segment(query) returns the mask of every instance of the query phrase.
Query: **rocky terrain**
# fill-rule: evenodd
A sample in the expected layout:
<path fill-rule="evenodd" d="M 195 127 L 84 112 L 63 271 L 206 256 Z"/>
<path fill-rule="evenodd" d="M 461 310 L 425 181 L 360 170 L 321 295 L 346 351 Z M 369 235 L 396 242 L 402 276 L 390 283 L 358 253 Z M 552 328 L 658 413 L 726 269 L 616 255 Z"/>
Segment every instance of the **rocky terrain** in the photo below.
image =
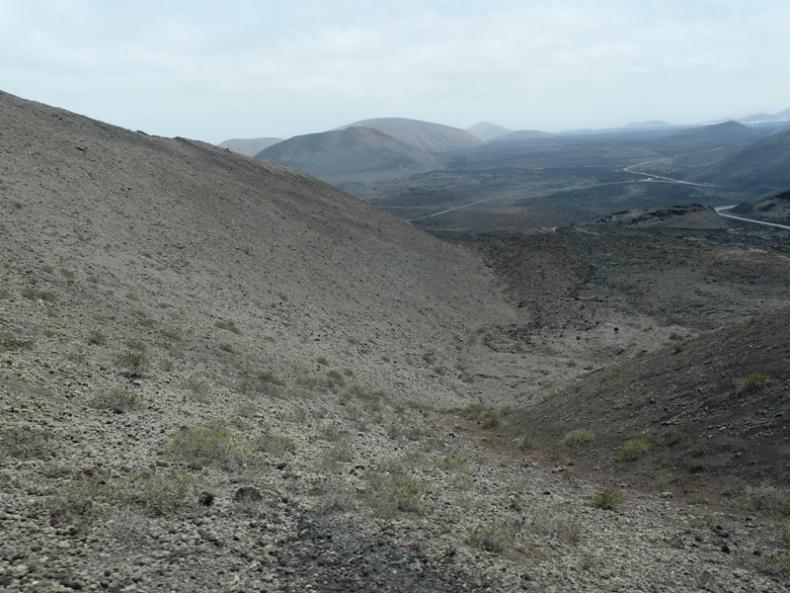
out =
<path fill-rule="evenodd" d="M 307 175 L 192 141 L 147 136 L 0 93 L 0 469 L 0 589 L 11 591 L 453 592 L 460 591 L 783 592 L 790 570 L 787 479 L 787 303 L 790 257 L 780 230 L 628 228 L 606 223 L 511 235 L 473 235 L 452 243 L 439 240 Z M 711 487 L 686 479 L 653 483 L 650 471 L 676 467 L 714 430 L 700 460 Z M 624 440 L 642 436 L 654 446 L 629 464 L 611 457 Z M 663 441 L 668 418 L 684 429 L 675 455 Z M 737 481 L 723 464 L 736 459 Z"/>

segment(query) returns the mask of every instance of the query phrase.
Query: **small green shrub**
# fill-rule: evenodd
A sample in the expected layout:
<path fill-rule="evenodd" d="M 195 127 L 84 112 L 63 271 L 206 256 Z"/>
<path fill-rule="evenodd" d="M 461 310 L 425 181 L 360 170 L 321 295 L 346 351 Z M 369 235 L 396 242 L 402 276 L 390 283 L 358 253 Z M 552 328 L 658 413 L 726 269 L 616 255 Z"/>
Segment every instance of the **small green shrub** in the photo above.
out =
<path fill-rule="evenodd" d="M 233 321 L 224 321 L 220 320 L 215 323 L 215 327 L 238 335 L 242 335 L 242 331 L 240 329 Z"/>
<path fill-rule="evenodd" d="M 278 396 L 285 385 L 285 381 L 280 379 L 272 371 L 260 371 L 252 373 L 248 371 L 243 373 L 239 385 L 239 390 L 246 395 L 261 394 L 273 397 Z"/>
<path fill-rule="evenodd" d="M 29 288 L 22 291 L 22 296 L 27 299 L 37 301 L 41 301 L 47 303 L 55 303 L 59 299 L 59 295 L 53 291 L 42 290 L 34 288 Z"/>
<path fill-rule="evenodd" d="M 414 475 L 413 468 L 399 460 L 381 462 L 377 467 L 371 468 L 365 475 L 367 486 L 363 496 L 378 512 L 385 516 L 392 516 L 400 512 L 420 514 L 424 512 L 422 497 L 426 490 L 426 483 Z"/>
<path fill-rule="evenodd" d="M 322 366 L 328 366 L 329 362 L 327 358 L 323 356 L 319 356 L 317 359 L 318 364 Z"/>
<path fill-rule="evenodd" d="M 533 449 L 537 447 L 538 440 L 536 432 L 533 430 L 528 430 L 522 437 L 520 443 L 520 447 L 525 450 Z"/>
<path fill-rule="evenodd" d="M 192 467 L 197 468 L 214 465 L 228 471 L 236 471 L 257 466 L 262 462 L 261 455 L 254 445 L 233 435 L 226 427 L 220 426 L 200 425 L 184 429 L 175 434 L 170 442 L 169 451 L 172 456 Z"/>
<path fill-rule="evenodd" d="M 277 456 L 288 453 L 294 453 L 297 447 L 295 441 L 288 437 L 273 432 L 267 428 L 262 435 L 258 437 L 255 443 L 258 450 Z"/>
<path fill-rule="evenodd" d="M 106 345 L 107 341 L 107 337 L 100 330 L 94 330 L 90 332 L 87 340 L 89 344 L 94 345 Z"/>
<path fill-rule="evenodd" d="M 622 495 L 617 489 L 606 487 L 598 491 L 594 497 L 592 503 L 595 508 L 614 511 L 618 510 L 624 500 Z"/>
<path fill-rule="evenodd" d="M 232 344 L 228 343 L 222 343 L 219 345 L 219 349 L 225 352 L 230 353 L 235 353 L 235 348 Z"/>
<path fill-rule="evenodd" d="M 0 351 L 28 350 L 31 349 L 34 343 L 32 340 L 24 340 L 19 338 L 13 334 L 8 332 L 0 333 Z"/>
<path fill-rule="evenodd" d="M 638 437 L 638 438 L 629 439 L 617 449 L 617 457 L 622 461 L 630 462 L 639 459 L 653 448 L 653 444 L 642 438 Z"/>
<path fill-rule="evenodd" d="M 336 392 L 346 386 L 347 383 L 346 378 L 343 374 L 337 371 L 333 370 L 327 373 L 327 381 L 329 389 Z"/>
<path fill-rule="evenodd" d="M 263 384 L 269 384 L 281 387 L 285 385 L 285 382 L 277 377 L 270 371 L 261 371 L 256 374 L 257 381 Z"/>
<path fill-rule="evenodd" d="M 578 545 L 583 537 L 583 527 L 581 522 L 576 518 L 559 509 L 548 506 L 539 506 L 533 510 L 529 525 L 532 530 L 537 533 L 544 536 L 550 537 L 562 543 L 569 545 Z"/>
<path fill-rule="evenodd" d="M 344 437 L 337 440 L 333 445 L 322 452 L 320 459 L 323 466 L 334 467 L 342 463 L 349 463 L 355 460 L 355 454 L 352 442 L 348 437 Z"/>
<path fill-rule="evenodd" d="M 502 554 L 512 549 L 516 543 L 520 530 L 517 526 L 510 523 L 502 522 L 483 525 L 478 525 L 470 529 L 467 540 L 470 546 L 495 554 Z"/>
<path fill-rule="evenodd" d="M 189 500 L 193 482 L 191 476 L 185 472 L 155 471 L 141 471 L 133 475 L 116 487 L 111 497 L 130 505 L 141 507 L 148 515 L 156 517 L 170 515 L 187 505 Z"/>
<path fill-rule="evenodd" d="M 754 393 L 763 389 L 769 383 L 769 378 L 767 374 L 758 372 L 754 372 L 747 376 L 743 383 L 742 392 L 745 393 Z"/>
<path fill-rule="evenodd" d="M 776 577 L 781 577 L 790 576 L 790 555 L 778 553 L 773 555 L 763 555 L 757 556 L 751 555 L 744 558 L 746 564 L 755 570 L 764 574 Z"/>
<path fill-rule="evenodd" d="M 436 459 L 435 463 L 436 467 L 448 472 L 466 474 L 470 473 L 466 464 L 459 456 L 452 454 L 447 454 Z"/>
<path fill-rule="evenodd" d="M 192 379 L 187 382 L 185 386 L 191 393 L 190 399 L 203 403 L 209 403 L 211 400 L 211 387 L 207 382 L 196 379 Z"/>
<path fill-rule="evenodd" d="M 31 459 L 52 457 L 55 450 L 52 442 L 50 433 L 33 427 L 7 427 L 0 430 L 0 457 L 12 459 Z"/>
<path fill-rule="evenodd" d="M 596 438 L 592 431 L 585 429 L 576 429 L 566 433 L 560 443 L 564 447 L 570 449 L 577 448 L 590 443 Z"/>
<path fill-rule="evenodd" d="M 741 501 L 746 508 L 757 511 L 769 511 L 790 514 L 790 491 L 786 489 L 767 484 L 756 486 L 747 486 L 744 490 Z"/>
<path fill-rule="evenodd" d="M 486 407 L 478 403 L 472 404 L 461 410 L 461 415 L 467 420 L 476 422 L 484 429 L 488 429 L 497 428 L 501 423 L 501 418 L 499 413 L 493 408 Z"/>
<path fill-rule="evenodd" d="M 161 336 L 170 341 L 175 342 L 182 342 L 183 338 L 179 331 L 175 330 L 165 330 L 161 332 Z"/>
<path fill-rule="evenodd" d="M 120 366 L 125 369 L 126 376 L 133 378 L 143 378 L 148 362 L 145 353 L 140 351 L 128 351 L 117 356 L 117 361 Z"/>
<path fill-rule="evenodd" d="M 120 388 L 115 388 L 97 395 L 93 398 L 92 405 L 96 408 L 102 410 L 107 410 L 119 414 L 129 412 L 138 409 L 141 404 L 139 396 L 136 394 Z"/>

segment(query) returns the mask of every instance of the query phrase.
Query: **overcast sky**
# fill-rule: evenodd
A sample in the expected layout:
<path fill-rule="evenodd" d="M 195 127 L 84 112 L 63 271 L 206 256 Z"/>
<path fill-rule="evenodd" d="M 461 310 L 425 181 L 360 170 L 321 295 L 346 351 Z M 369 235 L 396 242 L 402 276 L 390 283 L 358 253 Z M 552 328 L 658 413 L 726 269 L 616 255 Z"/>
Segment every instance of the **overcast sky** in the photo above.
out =
<path fill-rule="evenodd" d="M 790 108 L 790 1 L 786 0 L 241 0 L 0 0 L 0 89 L 127 127 L 170 136 L 178 135 L 218 142 L 228 137 L 287 136 L 326 129 L 368 117 L 395 115 L 437 121 L 464 128 L 485 119 L 516 129 L 534 128 L 548 130 L 615 126 L 649 118 L 688 123 Z"/>

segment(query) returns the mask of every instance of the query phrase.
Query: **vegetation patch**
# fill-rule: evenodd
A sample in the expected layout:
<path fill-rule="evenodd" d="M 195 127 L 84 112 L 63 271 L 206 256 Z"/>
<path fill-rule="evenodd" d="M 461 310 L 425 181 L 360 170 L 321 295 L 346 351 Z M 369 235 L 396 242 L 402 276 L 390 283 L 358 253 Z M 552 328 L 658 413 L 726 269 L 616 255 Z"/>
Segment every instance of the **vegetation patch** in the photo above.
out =
<path fill-rule="evenodd" d="M 89 344 L 94 345 L 106 345 L 107 341 L 107 336 L 98 330 L 94 330 L 90 332 L 87 340 Z"/>
<path fill-rule="evenodd" d="M 391 517 L 401 512 L 421 514 L 425 512 L 423 501 L 423 496 L 426 490 L 426 485 L 425 481 L 415 476 L 412 467 L 400 460 L 387 460 L 366 472 L 365 478 L 367 485 L 363 495 L 366 501 L 378 512 L 384 516 Z"/>
<path fill-rule="evenodd" d="M 27 299 L 35 301 L 39 301 L 47 303 L 54 303 L 59 299 L 59 295 L 53 291 L 43 290 L 35 288 L 28 288 L 22 291 L 22 296 Z"/>
<path fill-rule="evenodd" d="M 141 399 L 137 394 L 121 388 L 114 388 L 93 397 L 92 404 L 95 408 L 102 410 L 107 410 L 117 414 L 120 414 L 138 409 L 141 405 Z"/>
<path fill-rule="evenodd" d="M 617 456 L 619 460 L 629 462 L 635 461 L 643 456 L 653 448 L 653 444 L 643 438 L 635 438 L 625 441 L 617 450 Z"/>
<path fill-rule="evenodd" d="M 749 509 L 757 511 L 766 511 L 790 514 L 790 492 L 786 489 L 767 484 L 755 486 L 747 486 L 744 490 L 741 500 L 743 506 Z"/>
<path fill-rule="evenodd" d="M 227 471 L 237 471 L 257 466 L 263 462 L 262 456 L 254 444 L 235 435 L 226 427 L 214 425 L 201 425 L 184 429 L 175 434 L 169 443 L 169 451 L 172 456 L 191 467 L 198 468 L 209 466 L 215 466 Z"/>
<path fill-rule="evenodd" d="M 28 350 L 31 349 L 34 343 L 32 340 L 24 340 L 19 338 L 13 334 L 8 332 L 0 333 L 0 351 Z"/>
<path fill-rule="evenodd" d="M 215 327 L 241 336 L 243 332 L 241 330 L 236 324 L 235 322 L 231 321 L 226 321 L 220 320 L 215 323 Z"/>
<path fill-rule="evenodd" d="M 192 379 L 187 382 L 185 386 L 190 392 L 190 399 L 203 403 L 209 403 L 211 400 L 211 387 L 207 382 L 196 379 Z"/>
<path fill-rule="evenodd" d="M 182 342 L 183 338 L 179 331 L 175 330 L 166 330 L 161 332 L 162 337 L 172 342 Z"/>
<path fill-rule="evenodd" d="M 605 487 L 598 491 L 593 498 L 592 504 L 596 508 L 614 511 L 618 510 L 624 501 L 622 494 L 616 489 L 609 487 Z"/>
<path fill-rule="evenodd" d="M 53 446 L 50 433 L 33 427 L 7 427 L 0 432 L 0 450 L 3 458 L 24 459 L 41 459 L 53 457 Z"/>
<path fill-rule="evenodd" d="M 553 539 L 567 545 L 577 545 L 581 542 L 583 535 L 583 528 L 581 522 L 576 518 L 559 509 L 549 506 L 539 507 L 533 510 L 530 520 L 530 528 L 535 532 L 539 534 Z"/>
<path fill-rule="evenodd" d="M 332 370 L 327 373 L 327 383 L 330 390 L 336 392 L 345 387 L 347 383 L 346 377 L 340 372 L 335 370 Z"/>
<path fill-rule="evenodd" d="M 523 434 L 519 443 L 521 448 L 525 450 L 530 450 L 536 448 L 538 444 L 538 438 L 536 432 L 533 430 L 529 430 Z"/>
<path fill-rule="evenodd" d="M 754 393 L 760 391 L 766 387 L 769 382 L 769 378 L 767 374 L 759 372 L 753 372 L 747 376 L 743 383 L 741 391 L 746 394 Z"/>
<path fill-rule="evenodd" d="M 193 481 L 190 475 L 184 472 L 158 471 L 147 470 L 133 474 L 110 492 L 110 498 L 142 509 L 150 516 L 163 516 L 173 514 L 188 504 L 193 485 Z"/>
<path fill-rule="evenodd" d="M 472 404 L 461 410 L 461 414 L 466 420 L 476 422 L 482 429 L 492 429 L 500 426 L 502 420 L 500 415 L 496 409 L 483 406 L 482 404 Z"/>
<path fill-rule="evenodd" d="M 560 443 L 564 447 L 570 449 L 574 449 L 590 443 L 595 440 L 595 436 L 592 431 L 585 429 L 576 429 L 566 433 Z"/>
<path fill-rule="evenodd" d="M 467 539 L 470 546 L 495 554 L 503 554 L 513 549 L 516 544 L 520 534 L 520 529 L 515 524 L 504 522 L 498 522 L 487 524 L 474 526 L 469 531 Z"/>
<path fill-rule="evenodd" d="M 144 375 L 148 365 L 148 361 L 145 353 L 139 350 L 123 352 L 117 356 L 117 362 L 125 371 L 125 375 L 130 378 L 142 378 Z"/>

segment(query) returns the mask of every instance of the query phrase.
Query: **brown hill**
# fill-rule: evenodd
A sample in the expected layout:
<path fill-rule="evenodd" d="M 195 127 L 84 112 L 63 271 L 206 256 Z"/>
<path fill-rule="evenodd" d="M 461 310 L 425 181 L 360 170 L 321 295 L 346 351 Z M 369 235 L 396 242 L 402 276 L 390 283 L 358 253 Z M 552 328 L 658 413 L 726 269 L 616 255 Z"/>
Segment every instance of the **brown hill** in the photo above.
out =
<path fill-rule="evenodd" d="M 472 148 L 485 142 L 468 131 L 440 124 L 404 118 L 372 118 L 353 123 L 342 128 L 363 127 L 375 129 L 425 152 L 436 153 Z"/>
<path fill-rule="evenodd" d="M 281 164 L 307 172 L 335 185 L 342 187 L 355 183 L 363 183 L 385 178 L 391 178 L 425 171 L 437 165 L 432 155 L 377 130 L 363 127 L 350 127 L 345 129 L 294 137 L 262 151 L 254 157 L 259 160 Z"/>

